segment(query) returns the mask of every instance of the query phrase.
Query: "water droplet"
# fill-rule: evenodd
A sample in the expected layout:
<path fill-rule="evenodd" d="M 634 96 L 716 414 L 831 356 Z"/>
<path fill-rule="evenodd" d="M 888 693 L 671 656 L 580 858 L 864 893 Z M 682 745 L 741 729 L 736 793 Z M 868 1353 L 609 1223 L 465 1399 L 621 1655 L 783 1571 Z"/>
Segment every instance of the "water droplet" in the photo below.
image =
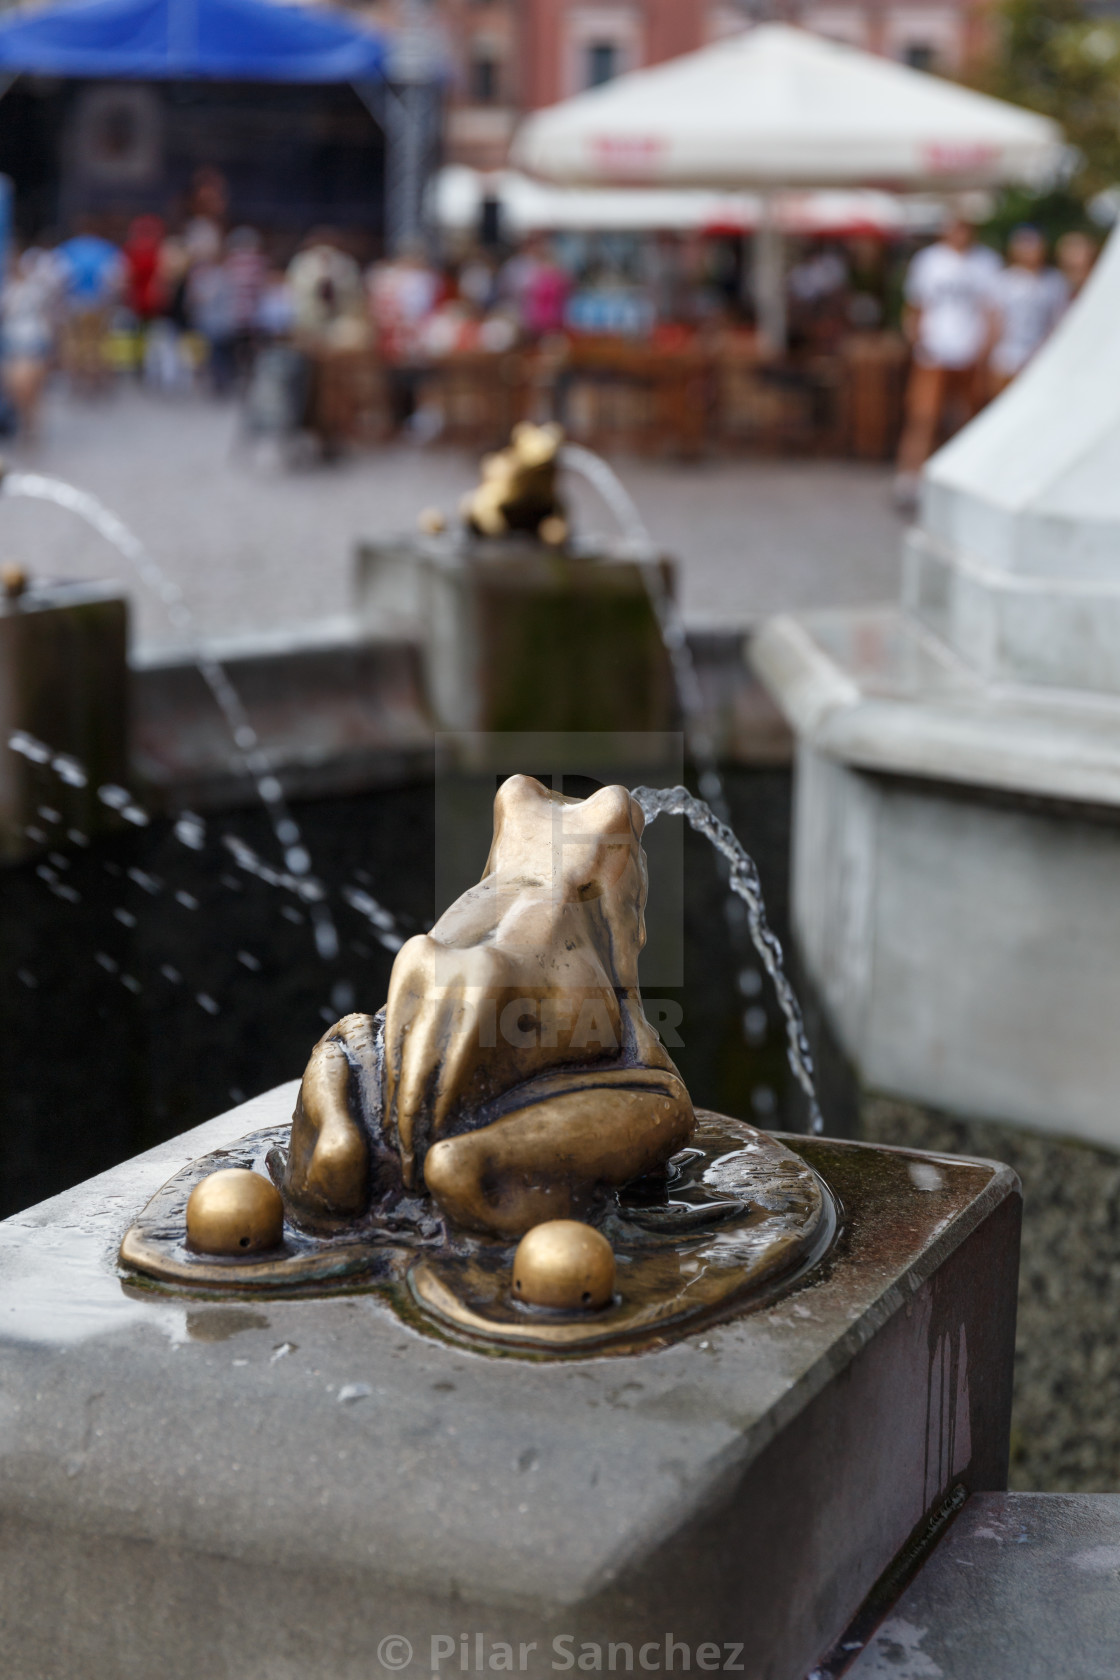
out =
<path fill-rule="evenodd" d="M 27 837 L 38 843 L 47 843 L 47 835 L 35 825 L 27 825 L 24 831 Z"/>
<path fill-rule="evenodd" d="M 176 901 L 185 908 L 196 911 L 199 907 L 199 901 L 191 894 L 184 890 L 178 890 L 175 894 Z"/>
<path fill-rule="evenodd" d="M 121 809 L 120 814 L 124 820 L 135 826 L 141 827 L 148 826 L 150 820 L 146 811 L 141 807 L 135 804 L 128 804 Z"/>
<path fill-rule="evenodd" d="M 121 977 L 121 982 L 128 990 L 134 994 L 138 994 L 142 989 L 141 983 L 133 976 L 129 974 L 123 974 Z"/>
<path fill-rule="evenodd" d="M 172 984 L 179 984 L 182 980 L 182 976 L 179 970 L 170 964 L 162 964 L 160 970 L 161 974 Z"/>
<path fill-rule="evenodd" d="M 295 924 L 302 924 L 306 918 L 300 911 L 289 905 L 281 906 L 281 915 L 286 919 Z"/>
<path fill-rule="evenodd" d="M 775 1094 L 772 1089 L 766 1086 L 757 1086 L 751 1092 L 751 1105 L 753 1110 L 757 1115 L 765 1117 L 773 1115 L 776 1110 L 777 1104 Z"/>
<path fill-rule="evenodd" d="M 235 1086 L 230 1088 L 228 1094 L 230 1099 L 235 1105 L 239 1105 L 245 1101 L 245 1093 L 238 1087 Z"/>
<path fill-rule="evenodd" d="M 88 777 L 83 767 L 74 759 L 68 755 L 55 756 L 52 762 L 52 767 L 63 782 L 70 786 L 82 788 L 88 784 Z"/>
<path fill-rule="evenodd" d="M 314 935 L 317 951 L 323 961 L 332 961 L 338 956 L 339 942 L 337 931 L 329 916 L 321 914 L 315 918 Z"/>
<path fill-rule="evenodd" d="M 24 986 L 34 990 L 38 985 L 38 980 L 30 971 L 24 968 L 17 969 L 17 977 Z"/>
<path fill-rule="evenodd" d="M 273 776 L 266 776 L 259 779 L 257 786 L 258 794 L 266 804 L 274 803 L 283 797 L 283 792 L 280 782 Z"/>
<path fill-rule="evenodd" d="M 204 993 L 200 993 L 196 995 L 196 1001 L 203 1010 L 212 1015 L 217 1015 L 220 1011 L 220 1005 L 208 994 Z"/>
<path fill-rule="evenodd" d="M 338 1012 L 334 1010 L 328 1005 L 320 1006 L 319 1015 L 322 1020 L 329 1025 L 333 1025 L 338 1018 Z"/>
<path fill-rule="evenodd" d="M 74 827 L 67 830 L 67 838 L 73 844 L 82 848 L 88 848 L 90 844 L 89 836 Z"/>
<path fill-rule="evenodd" d="M 242 950 L 237 952 L 237 960 L 251 972 L 256 973 L 260 972 L 262 966 L 260 960 L 250 952 Z"/>
<path fill-rule="evenodd" d="M 244 891 L 242 883 L 236 878 L 227 873 L 222 873 L 219 877 L 220 884 L 229 891 L 240 894 Z"/>
<path fill-rule="evenodd" d="M 104 952 L 99 952 L 95 954 L 95 961 L 108 973 L 113 974 L 117 972 L 119 966 L 116 960 L 111 956 Z"/>
<path fill-rule="evenodd" d="M 76 889 L 65 883 L 55 883 L 51 888 L 54 895 L 70 903 L 77 903 L 81 901 L 81 895 Z"/>
<path fill-rule="evenodd" d="M 62 818 L 59 812 L 48 806 L 39 806 L 37 812 L 38 816 L 48 823 L 57 824 L 61 822 Z"/>
<path fill-rule="evenodd" d="M 758 969 L 748 968 L 741 971 L 738 978 L 738 985 L 741 994 L 746 997 L 756 996 L 761 992 L 763 982 L 761 973 Z"/>
<path fill-rule="evenodd" d="M 137 924 L 137 918 L 132 912 L 123 907 L 118 907 L 113 910 L 114 917 L 123 925 L 128 928 L 134 928 Z"/>
<path fill-rule="evenodd" d="M 395 917 L 367 893 L 353 887 L 343 886 L 342 895 L 346 902 L 364 916 L 376 927 L 388 931 L 395 929 Z"/>
<path fill-rule="evenodd" d="M 348 981 L 342 980 L 333 985 L 330 996 L 332 1006 L 340 1016 L 352 1010 L 355 997 L 354 986 Z"/>
<path fill-rule="evenodd" d="M 42 864 L 36 867 L 35 872 L 37 876 L 49 884 L 54 883 L 57 879 L 56 871 Z"/>
<path fill-rule="evenodd" d="M 15 731 L 7 738 L 10 749 L 36 763 L 44 764 L 49 762 L 52 755 L 50 749 L 24 731 Z"/>
<path fill-rule="evenodd" d="M 282 846 L 290 846 L 300 841 L 300 828 L 292 818 L 283 818 L 276 825 L 275 832 L 278 840 Z"/>
<path fill-rule="evenodd" d="M 98 788 L 98 797 L 107 807 L 120 811 L 130 804 L 132 797 L 128 790 L 116 784 L 105 784 Z"/>
<path fill-rule="evenodd" d="M 162 889 L 163 883 L 158 878 L 151 875 L 136 866 L 128 868 L 127 874 L 129 878 L 146 892 L 152 895 L 158 894 Z"/>
<path fill-rule="evenodd" d="M 53 851 L 48 854 L 48 862 L 58 869 L 66 870 L 70 868 L 70 859 L 57 851 Z"/>
<path fill-rule="evenodd" d="M 766 1012 L 760 1007 L 756 1006 L 748 1009 L 744 1012 L 742 1021 L 744 1034 L 749 1044 L 756 1046 L 762 1043 L 767 1036 L 768 1022 Z"/>
<path fill-rule="evenodd" d="M 205 843 L 205 825 L 202 818 L 191 812 L 183 812 L 174 825 L 175 836 L 181 843 L 194 850 L 202 850 Z"/>
<path fill-rule="evenodd" d="M 721 778 L 715 770 L 707 769 L 702 772 L 698 780 L 698 784 L 701 795 L 707 800 L 718 800 L 722 795 L 723 790 Z"/>
<path fill-rule="evenodd" d="M 292 846 L 285 851 L 285 865 L 291 873 L 297 875 L 305 875 L 310 868 L 311 860 L 307 850 L 301 846 Z"/>
<path fill-rule="evenodd" d="M 249 724 L 241 724 L 234 730 L 234 739 L 238 747 L 244 750 L 250 750 L 258 744 L 258 737 L 256 732 Z"/>

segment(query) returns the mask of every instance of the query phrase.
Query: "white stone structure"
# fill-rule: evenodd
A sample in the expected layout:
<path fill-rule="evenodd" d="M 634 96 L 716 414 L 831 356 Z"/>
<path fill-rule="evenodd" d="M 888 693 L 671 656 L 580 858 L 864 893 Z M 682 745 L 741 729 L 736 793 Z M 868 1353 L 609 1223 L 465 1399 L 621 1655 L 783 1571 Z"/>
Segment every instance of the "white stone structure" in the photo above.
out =
<path fill-rule="evenodd" d="M 957 1111 L 1120 1146 L 1120 240 L 1113 239 L 1086 290 L 1045 349 L 1007 392 L 933 459 L 925 473 L 920 520 L 904 544 L 902 607 L 775 619 L 755 642 L 755 664 L 798 734 L 794 861 L 794 923 L 803 959 L 863 1084 Z"/>

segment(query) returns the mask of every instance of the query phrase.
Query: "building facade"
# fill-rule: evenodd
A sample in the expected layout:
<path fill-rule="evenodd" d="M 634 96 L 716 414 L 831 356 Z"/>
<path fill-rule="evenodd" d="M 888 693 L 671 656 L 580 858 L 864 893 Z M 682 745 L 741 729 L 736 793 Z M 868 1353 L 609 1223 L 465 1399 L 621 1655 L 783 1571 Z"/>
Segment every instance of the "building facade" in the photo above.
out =
<path fill-rule="evenodd" d="M 924 69 L 956 73 L 983 51 L 987 0 L 366 0 L 355 0 L 366 17 L 391 32 L 428 29 L 437 37 L 449 71 L 445 140 L 447 160 L 486 169 L 502 166 L 515 125 L 522 113 L 547 106 L 625 72 L 667 60 L 747 28 L 755 21 L 778 19 Z"/>

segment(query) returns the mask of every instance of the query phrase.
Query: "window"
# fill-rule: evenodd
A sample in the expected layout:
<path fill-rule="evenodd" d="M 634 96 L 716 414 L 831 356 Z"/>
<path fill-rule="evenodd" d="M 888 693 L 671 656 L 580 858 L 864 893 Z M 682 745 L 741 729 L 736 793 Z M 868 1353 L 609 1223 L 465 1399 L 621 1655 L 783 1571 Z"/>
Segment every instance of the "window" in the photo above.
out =
<path fill-rule="evenodd" d="M 594 41 L 588 44 L 586 51 L 586 87 L 593 88 L 604 84 L 617 76 L 619 65 L 619 52 L 616 42 Z"/>
<path fill-rule="evenodd" d="M 923 71 L 930 71 L 935 68 L 936 56 L 933 46 L 926 42 L 916 42 L 907 44 L 904 49 L 903 56 L 904 61 L 909 67 Z"/>
<path fill-rule="evenodd" d="M 498 102 L 500 90 L 500 67 L 498 62 L 493 56 L 478 56 L 473 59 L 471 65 L 470 92 L 472 100 L 479 104 L 491 104 Z"/>

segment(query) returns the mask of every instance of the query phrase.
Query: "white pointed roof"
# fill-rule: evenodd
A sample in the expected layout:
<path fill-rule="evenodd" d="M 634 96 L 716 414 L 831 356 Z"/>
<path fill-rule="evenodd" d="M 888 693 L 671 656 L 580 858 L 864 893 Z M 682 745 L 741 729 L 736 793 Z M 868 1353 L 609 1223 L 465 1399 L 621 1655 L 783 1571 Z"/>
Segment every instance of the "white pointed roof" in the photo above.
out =
<path fill-rule="evenodd" d="M 926 468 L 922 527 L 966 560 L 1002 572 L 1074 583 L 1108 582 L 1120 587 L 1120 239 L 1114 234 L 1081 295 L 1045 346 L 1005 393 L 936 455 Z"/>
<path fill-rule="evenodd" d="M 913 69 L 785 25 L 769 24 L 663 64 L 630 74 L 529 117 L 517 131 L 511 162 L 547 179 L 570 184 L 633 184 L 704 187 L 874 185 L 913 188 L 965 188 L 1044 176 L 1056 162 L 1062 134 L 1050 120 Z"/>

